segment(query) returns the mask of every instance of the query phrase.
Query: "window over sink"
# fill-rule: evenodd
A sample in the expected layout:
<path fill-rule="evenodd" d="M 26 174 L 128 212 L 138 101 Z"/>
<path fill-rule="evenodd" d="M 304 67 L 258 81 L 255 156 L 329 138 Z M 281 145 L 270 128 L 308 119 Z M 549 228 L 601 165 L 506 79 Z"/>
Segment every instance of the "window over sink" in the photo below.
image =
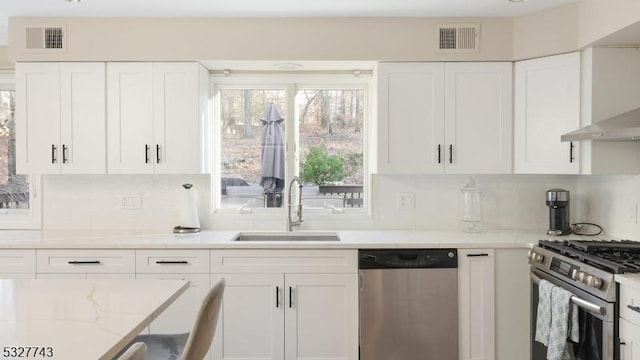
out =
<path fill-rule="evenodd" d="M 16 174 L 16 153 L 15 114 L 16 104 L 15 100 L 14 73 L 0 73 L 0 229 L 32 229 L 40 227 L 39 178 L 23 174 Z"/>
<path fill-rule="evenodd" d="M 215 114 L 214 149 L 214 200 L 216 210 L 224 212 L 271 212 L 287 207 L 289 184 L 295 175 L 302 181 L 302 204 L 305 209 L 329 213 L 360 212 L 366 210 L 367 180 L 367 123 L 369 112 L 368 96 L 370 76 L 357 77 L 343 74 L 301 75 L 286 75 L 266 74 L 259 77 L 236 75 L 212 78 Z"/>

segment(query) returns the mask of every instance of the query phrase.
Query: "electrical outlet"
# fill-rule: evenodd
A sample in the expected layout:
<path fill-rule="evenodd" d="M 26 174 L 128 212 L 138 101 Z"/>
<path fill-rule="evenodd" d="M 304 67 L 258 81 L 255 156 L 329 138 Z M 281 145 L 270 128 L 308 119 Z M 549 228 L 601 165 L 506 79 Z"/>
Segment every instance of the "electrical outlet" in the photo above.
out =
<path fill-rule="evenodd" d="M 141 194 L 133 194 L 131 195 L 125 195 L 121 196 L 121 203 L 120 207 L 122 210 L 126 210 L 141 209 L 142 207 L 142 198 Z"/>
<path fill-rule="evenodd" d="M 413 209 L 414 207 L 414 197 L 415 199 L 414 193 L 398 193 L 397 198 L 397 208 L 400 209 L 406 210 L 407 209 Z"/>

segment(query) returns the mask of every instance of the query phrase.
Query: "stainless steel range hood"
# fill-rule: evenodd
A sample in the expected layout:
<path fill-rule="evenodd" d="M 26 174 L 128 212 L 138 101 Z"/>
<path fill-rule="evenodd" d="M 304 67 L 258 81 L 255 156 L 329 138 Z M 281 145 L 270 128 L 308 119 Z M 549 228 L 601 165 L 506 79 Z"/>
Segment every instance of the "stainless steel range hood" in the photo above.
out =
<path fill-rule="evenodd" d="M 640 108 L 639 108 L 616 116 L 579 129 L 565 134 L 561 136 L 561 141 L 564 142 L 589 140 L 598 141 L 636 141 L 640 140 Z"/>

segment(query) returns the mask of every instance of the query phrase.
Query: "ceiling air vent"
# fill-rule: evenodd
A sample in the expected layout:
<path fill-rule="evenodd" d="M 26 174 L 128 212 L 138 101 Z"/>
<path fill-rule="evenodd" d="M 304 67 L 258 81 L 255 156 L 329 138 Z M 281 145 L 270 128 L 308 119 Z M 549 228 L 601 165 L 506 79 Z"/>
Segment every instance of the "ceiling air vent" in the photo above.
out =
<path fill-rule="evenodd" d="M 438 52 L 444 52 L 467 53 L 475 53 L 479 51 L 479 44 L 480 24 L 454 24 L 452 25 L 439 25 L 436 29 L 436 42 L 438 45 Z"/>
<path fill-rule="evenodd" d="M 64 50 L 65 46 L 64 39 L 64 31 L 63 27 L 30 27 L 26 29 L 26 50 Z"/>

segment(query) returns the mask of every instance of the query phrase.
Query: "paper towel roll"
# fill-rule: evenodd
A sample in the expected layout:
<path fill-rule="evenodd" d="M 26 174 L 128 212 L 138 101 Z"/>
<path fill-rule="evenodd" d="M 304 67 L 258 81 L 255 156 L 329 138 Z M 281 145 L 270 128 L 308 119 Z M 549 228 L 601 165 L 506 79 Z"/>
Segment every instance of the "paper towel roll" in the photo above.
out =
<path fill-rule="evenodd" d="M 183 228 L 200 228 L 200 226 L 197 208 L 197 192 L 191 184 L 182 184 L 183 188 L 182 201 L 180 212 L 180 226 Z"/>

